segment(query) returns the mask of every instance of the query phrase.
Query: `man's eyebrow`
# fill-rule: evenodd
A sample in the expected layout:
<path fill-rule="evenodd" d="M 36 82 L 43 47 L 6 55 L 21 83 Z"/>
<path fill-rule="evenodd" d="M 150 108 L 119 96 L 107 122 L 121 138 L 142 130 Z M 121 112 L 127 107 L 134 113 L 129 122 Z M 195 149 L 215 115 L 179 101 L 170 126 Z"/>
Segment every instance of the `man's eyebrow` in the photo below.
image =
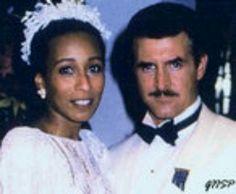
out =
<path fill-rule="evenodd" d="M 165 64 L 172 64 L 178 62 L 182 63 L 186 61 L 184 58 L 180 57 L 176 57 L 172 59 L 166 61 Z"/>

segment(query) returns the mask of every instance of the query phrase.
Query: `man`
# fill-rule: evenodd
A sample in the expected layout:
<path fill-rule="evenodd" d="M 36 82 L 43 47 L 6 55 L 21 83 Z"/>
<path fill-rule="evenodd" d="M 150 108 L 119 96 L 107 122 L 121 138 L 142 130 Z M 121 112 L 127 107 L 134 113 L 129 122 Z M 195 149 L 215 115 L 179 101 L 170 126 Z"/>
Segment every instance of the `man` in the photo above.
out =
<path fill-rule="evenodd" d="M 184 6 L 170 3 L 160 3 L 143 9 L 132 18 L 127 28 L 127 36 L 131 46 L 133 55 L 132 65 L 140 95 L 147 109 L 141 124 L 137 125 L 136 133 L 112 150 L 113 167 L 115 176 L 115 186 L 119 194 L 169 194 L 186 193 L 190 194 L 219 193 L 236 194 L 236 123 L 213 113 L 202 102 L 198 92 L 198 83 L 202 78 L 206 70 L 208 58 L 203 46 L 204 40 L 201 34 L 204 30 L 199 19 L 194 11 Z"/>
<path fill-rule="evenodd" d="M 120 0 L 116 1 L 112 0 L 88 0 L 87 3 L 93 5 L 97 7 L 101 13 L 101 17 L 108 28 L 111 32 L 111 36 L 106 43 L 107 56 L 105 76 L 106 76 L 106 85 L 101 102 L 96 113 L 90 121 L 93 130 L 106 145 L 110 147 L 123 139 L 127 136 L 132 133 L 133 128 L 133 123 L 132 119 L 128 113 L 127 115 L 126 107 L 124 103 L 123 96 L 120 91 L 120 85 L 117 85 L 115 78 L 119 74 L 116 72 L 114 72 L 113 63 L 110 63 L 110 60 L 114 42 L 121 32 L 125 27 L 132 16 L 139 10 L 152 4 L 165 1 L 166 0 Z M 185 5 L 195 9 L 196 5 L 196 0 L 168 0 L 170 1 L 177 2 Z"/>

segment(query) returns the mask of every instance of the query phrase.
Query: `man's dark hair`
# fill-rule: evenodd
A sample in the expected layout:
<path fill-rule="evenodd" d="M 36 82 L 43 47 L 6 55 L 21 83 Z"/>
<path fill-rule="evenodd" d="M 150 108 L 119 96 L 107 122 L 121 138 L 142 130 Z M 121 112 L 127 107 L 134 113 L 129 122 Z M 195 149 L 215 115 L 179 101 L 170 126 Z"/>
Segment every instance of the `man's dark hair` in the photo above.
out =
<path fill-rule="evenodd" d="M 198 64 L 200 57 L 205 53 L 203 33 L 204 29 L 200 26 L 203 24 L 196 12 L 192 9 L 180 4 L 170 3 L 158 3 L 153 5 L 152 5 L 141 10 L 135 14 L 129 23 L 127 28 L 127 32 L 131 46 L 133 45 L 133 41 L 137 38 L 145 37 L 150 38 L 161 38 L 175 36 L 184 31 L 188 36 L 190 40 L 191 51 L 194 58 L 196 64 Z"/>

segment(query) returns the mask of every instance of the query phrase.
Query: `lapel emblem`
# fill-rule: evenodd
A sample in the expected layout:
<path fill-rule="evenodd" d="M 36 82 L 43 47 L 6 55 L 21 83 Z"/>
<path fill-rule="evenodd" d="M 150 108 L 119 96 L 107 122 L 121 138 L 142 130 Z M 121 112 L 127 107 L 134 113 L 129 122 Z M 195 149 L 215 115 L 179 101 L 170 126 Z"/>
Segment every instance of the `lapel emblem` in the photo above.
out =
<path fill-rule="evenodd" d="M 177 186 L 180 190 L 184 191 L 185 187 L 185 183 L 187 179 L 189 172 L 189 170 L 181 168 L 175 168 L 175 172 L 173 177 L 172 179 L 172 183 Z"/>

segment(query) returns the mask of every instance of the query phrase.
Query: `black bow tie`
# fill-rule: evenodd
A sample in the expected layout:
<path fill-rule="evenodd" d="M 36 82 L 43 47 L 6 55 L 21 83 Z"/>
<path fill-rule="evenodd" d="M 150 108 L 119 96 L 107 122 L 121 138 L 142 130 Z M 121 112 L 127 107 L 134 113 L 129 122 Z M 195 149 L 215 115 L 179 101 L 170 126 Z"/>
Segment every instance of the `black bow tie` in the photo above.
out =
<path fill-rule="evenodd" d="M 150 126 L 140 123 L 137 125 L 136 126 L 137 132 L 141 137 L 143 140 L 150 144 L 153 140 L 156 135 L 158 135 L 166 142 L 174 146 L 175 144 L 175 142 L 178 137 L 178 131 L 184 128 L 185 128 L 197 120 L 199 116 L 201 108 L 201 106 L 199 106 L 199 107 L 194 113 L 184 120 L 179 123 L 175 125 L 174 126 L 173 120 L 171 120 L 165 123 L 160 127 L 154 128 Z"/>

